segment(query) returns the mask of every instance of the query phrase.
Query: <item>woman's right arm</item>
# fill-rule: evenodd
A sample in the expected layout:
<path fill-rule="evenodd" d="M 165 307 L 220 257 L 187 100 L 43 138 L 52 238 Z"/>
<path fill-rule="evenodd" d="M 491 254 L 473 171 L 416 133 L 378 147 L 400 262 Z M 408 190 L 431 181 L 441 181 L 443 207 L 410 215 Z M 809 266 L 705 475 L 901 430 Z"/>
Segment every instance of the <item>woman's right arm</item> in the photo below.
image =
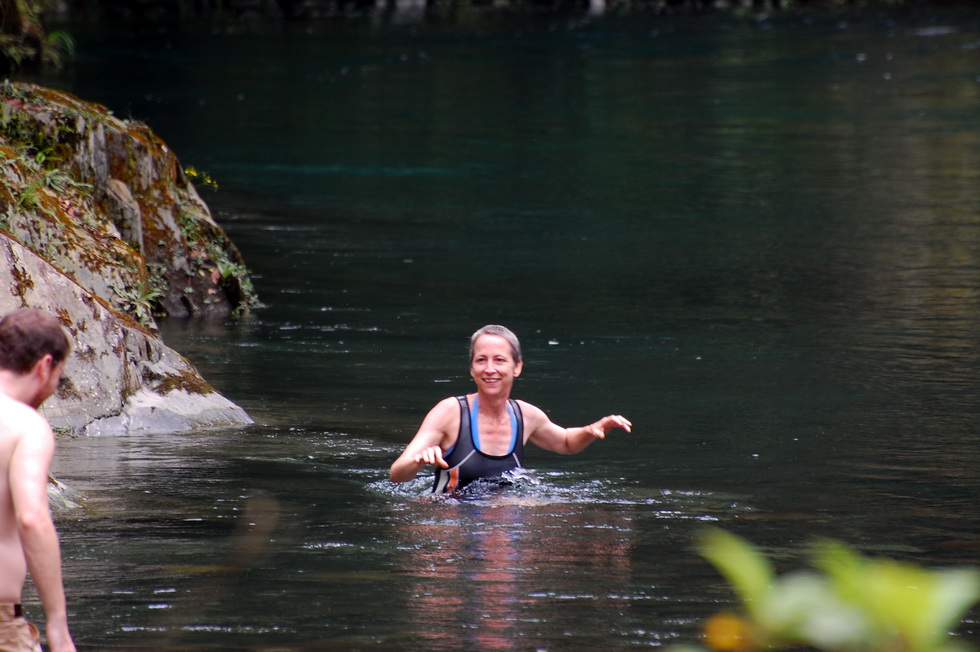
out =
<path fill-rule="evenodd" d="M 440 402 L 430 410 L 412 440 L 390 468 L 390 479 L 394 482 L 406 482 L 414 479 L 424 466 L 449 467 L 443 458 L 444 452 L 450 450 L 457 440 L 459 425 L 459 403 L 453 396 Z"/>

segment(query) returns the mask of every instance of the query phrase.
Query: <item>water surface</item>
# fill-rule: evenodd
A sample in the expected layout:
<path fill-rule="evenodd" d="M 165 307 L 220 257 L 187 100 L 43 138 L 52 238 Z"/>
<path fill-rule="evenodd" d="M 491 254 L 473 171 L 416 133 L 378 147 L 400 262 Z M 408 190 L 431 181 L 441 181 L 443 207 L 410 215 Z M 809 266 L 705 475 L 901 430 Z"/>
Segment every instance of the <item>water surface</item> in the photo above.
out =
<path fill-rule="evenodd" d="M 978 425 L 980 418 L 980 15 L 973 9 L 788 15 L 588 16 L 494 12 L 302 22 L 72 24 L 81 56 L 68 72 L 41 80 L 148 123 L 190 164 L 218 178 L 220 190 L 203 194 L 254 270 L 265 308 L 245 322 L 166 322 L 163 337 L 257 421 L 245 430 L 68 441 L 60 448 L 57 476 L 83 494 L 85 507 L 60 518 L 73 625 L 81 649 L 623 649 L 694 640 L 702 618 L 731 603 L 733 595 L 690 546 L 704 524 L 721 525 L 760 543 L 784 570 L 801 566 L 814 537 L 835 536 L 862 549 L 932 566 L 980 562 Z M 428 478 L 398 487 L 386 481 L 387 468 L 436 400 L 469 390 L 465 351 L 469 333 L 489 321 L 507 324 L 522 337 L 527 363 L 515 395 L 544 407 L 563 426 L 581 424 L 613 411 L 627 415 L 636 426 L 570 458 L 529 451 L 530 474 L 509 492 L 456 500 L 426 499 Z M 975 611 L 959 633 L 978 643 Z"/>

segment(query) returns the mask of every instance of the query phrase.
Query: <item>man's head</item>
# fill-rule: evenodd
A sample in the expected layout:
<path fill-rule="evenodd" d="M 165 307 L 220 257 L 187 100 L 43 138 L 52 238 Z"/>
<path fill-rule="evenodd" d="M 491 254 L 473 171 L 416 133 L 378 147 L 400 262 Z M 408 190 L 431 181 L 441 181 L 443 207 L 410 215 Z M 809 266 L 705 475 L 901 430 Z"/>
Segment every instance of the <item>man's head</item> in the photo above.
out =
<path fill-rule="evenodd" d="M 24 308 L 12 312 L 0 318 L 0 369 L 4 369 L 20 374 L 28 373 L 36 363 L 47 354 L 51 354 L 54 365 L 58 365 L 67 358 L 71 350 L 71 344 L 59 322 L 55 317 L 41 310 L 30 308 Z"/>
<path fill-rule="evenodd" d="M 55 317 L 39 309 L 25 308 L 11 312 L 0 318 L 0 372 L 7 372 L 13 376 L 32 381 L 29 394 L 19 397 L 36 408 L 55 391 L 66 361 L 71 351 L 71 342 Z"/>

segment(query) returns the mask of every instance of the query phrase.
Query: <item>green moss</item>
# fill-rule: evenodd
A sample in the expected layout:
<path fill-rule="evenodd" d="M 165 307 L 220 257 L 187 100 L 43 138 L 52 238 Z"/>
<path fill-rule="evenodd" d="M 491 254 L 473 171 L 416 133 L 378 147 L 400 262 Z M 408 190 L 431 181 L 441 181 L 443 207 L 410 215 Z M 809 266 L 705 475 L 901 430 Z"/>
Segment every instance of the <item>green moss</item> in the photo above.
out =
<path fill-rule="evenodd" d="M 213 387 L 192 371 L 185 371 L 185 372 L 174 374 L 167 374 L 157 387 L 157 391 L 161 394 L 166 394 L 175 390 L 182 390 L 188 393 L 203 395 L 214 393 Z"/>
<path fill-rule="evenodd" d="M 242 316 L 259 307 L 260 303 L 251 281 L 250 272 L 241 260 L 233 259 L 232 246 L 226 235 L 196 214 L 195 210 L 184 207 L 177 222 L 191 251 L 189 259 L 195 266 L 195 270 L 207 274 L 215 285 L 222 287 L 236 306 L 235 311 L 236 316 Z"/>
<path fill-rule="evenodd" d="M 52 428 L 56 438 L 60 440 L 65 439 L 73 439 L 77 437 L 77 434 L 72 431 L 72 429 L 66 426 L 56 426 Z M 49 482 L 56 485 L 61 485 L 53 478 L 49 477 Z"/>
<path fill-rule="evenodd" d="M 172 151 L 145 125 L 120 121 L 108 111 L 67 94 L 37 86 L 6 81 L 0 85 L 0 217 L 0 228 L 10 231 L 35 252 L 72 277 L 78 266 L 107 278 L 116 278 L 111 297 L 118 308 L 147 325 L 155 314 L 163 314 L 162 306 L 186 305 L 190 312 L 207 312 L 230 304 L 236 316 L 247 313 L 259 304 L 247 267 L 226 234 L 206 215 L 206 210 L 188 195 L 189 175 L 207 185 L 216 185 L 207 174 L 184 172 Z M 113 225 L 116 207 L 108 198 L 109 189 L 90 186 L 91 166 L 85 159 L 91 145 L 87 134 L 104 125 L 110 177 L 125 182 L 138 209 L 140 225 Z M 132 242 L 121 241 L 117 226 L 132 237 Z M 179 230 L 175 232 L 169 215 L 175 215 Z M 183 273 L 185 260 L 191 273 Z"/>

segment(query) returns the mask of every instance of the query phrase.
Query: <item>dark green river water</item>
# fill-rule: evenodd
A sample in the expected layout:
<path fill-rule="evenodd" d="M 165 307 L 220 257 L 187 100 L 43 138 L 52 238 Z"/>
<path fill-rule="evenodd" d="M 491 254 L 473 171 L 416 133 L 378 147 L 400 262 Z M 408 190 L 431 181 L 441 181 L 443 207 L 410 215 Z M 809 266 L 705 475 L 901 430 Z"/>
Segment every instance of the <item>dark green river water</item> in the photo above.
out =
<path fill-rule="evenodd" d="M 781 15 L 534 15 L 492 10 L 424 17 L 413 13 L 283 24 L 275 21 L 71 24 L 80 55 L 67 71 L 39 79 L 149 124 L 189 165 L 212 174 L 221 188 L 201 192 L 246 257 L 265 307 L 247 322 L 164 322 L 163 336 L 257 423 L 238 431 L 77 440 L 62 443 L 55 474 L 85 497 L 84 508 L 59 516 L 73 629 L 81 650 L 612 650 L 695 641 L 703 618 L 733 602 L 733 594 L 691 545 L 705 524 L 719 525 L 755 541 L 786 570 L 801 567 L 814 537 L 834 537 L 867 551 L 934 567 L 980 561 L 980 10 L 936 9 Z M 635 426 L 571 458 L 530 450 L 531 476 L 509 493 L 472 500 L 427 501 L 428 477 L 403 487 L 387 482 L 388 467 L 434 402 L 469 390 L 466 351 L 469 333 L 488 322 L 506 323 L 523 339 L 526 367 L 514 395 L 542 406 L 561 425 L 578 425 L 612 412 L 626 414 Z M 969 643 L 980 643 L 976 610 L 958 631 Z"/>

